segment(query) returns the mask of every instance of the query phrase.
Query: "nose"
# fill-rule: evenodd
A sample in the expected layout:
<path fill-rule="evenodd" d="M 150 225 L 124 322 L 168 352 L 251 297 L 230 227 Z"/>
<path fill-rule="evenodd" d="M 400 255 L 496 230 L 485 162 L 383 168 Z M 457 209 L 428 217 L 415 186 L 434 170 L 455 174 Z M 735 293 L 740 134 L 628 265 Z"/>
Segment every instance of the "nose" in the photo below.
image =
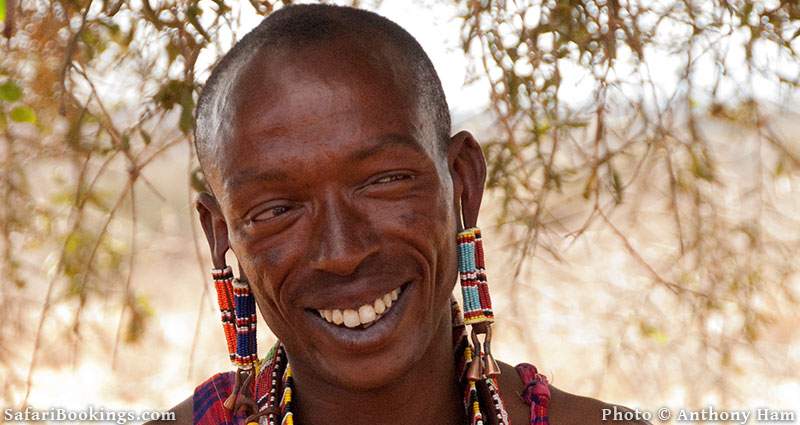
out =
<path fill-rule="evenodd" d="M 344 196 L 338 196 L 331 194 L 320 206 L 320 210 L 314 223 L 314 227 L 312 244 L 316 245 L 311 261 L 311 267 L 318 271 L 331 273 L 340 276 L 349 276 L 353 274 L 364 260 L 378 251 L 377 237 L 367 216 L 348 203 Z"/>

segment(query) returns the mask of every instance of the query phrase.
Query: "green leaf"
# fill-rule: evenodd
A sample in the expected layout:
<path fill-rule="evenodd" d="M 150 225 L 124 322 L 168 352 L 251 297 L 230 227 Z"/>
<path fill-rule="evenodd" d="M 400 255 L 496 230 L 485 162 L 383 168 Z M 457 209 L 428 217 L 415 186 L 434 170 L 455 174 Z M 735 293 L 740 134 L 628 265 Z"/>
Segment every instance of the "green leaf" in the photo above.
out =
<path fill-rule="evenodd" d="M 0 21 L 4 21 L 5 20 L 6 10 L 6 0 L 0 0 Z"/>
<path fill-rule="evenodd" d="M 9 102 L 14 102 L 21 99 L 23 93 L 21 88 L 14 82 L 9 80 L 0 85 L 0 99 Z M 0 7 L 0 10 L 4 10 L 4 8 Z"/>
<path fill-rule="evenodd" d="M 774 174 L 776 176 L 781 176 L 785 171 L 785 163 L 783 158 L 780 158 L 775 167 Z"/>
<path fill-rule="evenodd" d="M 179 122 L 179 128 L 184 134 L 188 134 L 192 132 L 193 128 L 194 121 L 193 112 L 193 107 L 183 106 L 181 112 Z"/>
<path fill-rule="evenodd" d="M 208 190 L 203 174 L 199 167 L 197 167 L 192 171 L 191 176 L 191 181 L 190 179 L 191 187 L 198 193 L 209 191 Z"/>
<path fill-rule="evenodd" d="M 651 338 L 661 345 L 665 344 L 669 341 L 669 337 L 661 330 L 657 327 L 651 324 L 642 321 L 639 325 L 640 325 L 640 331 L 643 336 L 647 338 Z"/>
<path fill-rule="evenodd" d="M 714 180 L 714 175 L 712 167 L 707 157 L 701 153 L 699 155 L 689 148 L 689 154 L 691 158 L 691 162 L 690 169 L 693 175 L 701 179 L 711 182 Z"/>
<path fill-rule="evenodd" d="M 624 189 L 621 177 L 620 176 L 616 169 L 609 167 L 611 168 L 612 184 L 613 192 L 612 194 L 615 200 L 615 204 L 621 204 L 624 198 Z"/>
<path fill-rule="evenodd" d="M 143 140 L 145 146 L 149 145 L 151 143 L 152 139 L 149 133 L 142 129 L 139 129 L 140 134 Z"/>
<path fill-rule="evenodd" d="M 30 107 L 26 106 L 18 106 L 11 110 L 10 115 L 11 119 L 16 122 L 25 123 L 36 123 L 36 113 Z"/>

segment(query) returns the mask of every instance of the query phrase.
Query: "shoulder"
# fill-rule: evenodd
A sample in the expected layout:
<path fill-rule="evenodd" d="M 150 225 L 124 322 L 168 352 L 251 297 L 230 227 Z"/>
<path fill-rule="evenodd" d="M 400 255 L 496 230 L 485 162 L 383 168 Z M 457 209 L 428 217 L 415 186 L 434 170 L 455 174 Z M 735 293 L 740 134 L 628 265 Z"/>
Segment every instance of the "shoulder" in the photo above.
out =
<path fill-rule="evenodd" d="M 193 424 L 214 424 L 229 423 L 228 418 L 222 404 L 224 400 L 230 392 L 233 384 L 233 372 L 215 374 L 196 387 L 192 395 L 169 410 L 175 414 L 175 421 L 150 421 L 146 425 L 170 424 L 174 425 Z"/>
<path fill-rule="evenodd" d="M 549 424 L 557 425 L 650 425 L 646 420 L 636 420 L 632 410 L 624 407 L 603 402 L 592 398 L 580 396 L 563 391 L 552 385 L 549 385 L 551 396 L 548 410 Z M 530 415 L 530 408 L 521 397 L 525 387 L 522 380 L 514 367 L 508 364 L 500 362 L 502 374 L 500 382 L 501 392 L 512 423 L 526 423 Z"/>
<path fill-rule="evenodd" d="M 650 425 L 643 419 L 637 419 L 634 411 L 626 407 L 607 403 L 599 400 L 569 393 L 550 385 L 551 395 L 551 405 L 550 410 L 551 424 L 558 425 L 612 424 L 617 425 Z"/>

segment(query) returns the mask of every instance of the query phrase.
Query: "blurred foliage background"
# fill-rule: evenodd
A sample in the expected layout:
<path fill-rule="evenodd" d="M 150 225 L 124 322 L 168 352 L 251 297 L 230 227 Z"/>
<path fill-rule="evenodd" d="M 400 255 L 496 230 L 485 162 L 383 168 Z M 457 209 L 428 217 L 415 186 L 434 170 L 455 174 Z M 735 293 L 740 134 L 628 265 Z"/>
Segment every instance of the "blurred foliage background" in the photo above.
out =
<path fill-rule="evenodd" d="M 468 65 L 464 84 L 489 99 L 484 110 L 455 116 L 457 125 L 477 131 L 487 153 L 490 191 L 482 221 L 494 239 L 489 272 L 496 288 L 504 359 L 534 361 L 563 389 L 637 406 L 752 403 L 781 404 L 800 397 L 800 346 L 796 329 L 800 291 L 800 55 L 800 5 L 795 1 L 701 0 L 487 0 L 415 1 L 416 7 L 446 10 Z M 210 265 L 193 217 L 192 200 L 203 183 L 192 152 L 193 109 L 200 87 L 214 64 L 242 33 L 242 16 L 266 15 L 292 1 L 82 0 L 0 1 L 0 162 L 0 264 L 4 279 L 0 291 L 0 379 L 4 404 L 102 402 L 165 408 L 186 397 L 193 386 L 213 372 L 228 369 L 206 276 Z M 64 379 L 85 384 L 84 393 L 67 397 L 49 384 Z M 388 1 L 354 1 L 345 3 L 379 11 Z"/>

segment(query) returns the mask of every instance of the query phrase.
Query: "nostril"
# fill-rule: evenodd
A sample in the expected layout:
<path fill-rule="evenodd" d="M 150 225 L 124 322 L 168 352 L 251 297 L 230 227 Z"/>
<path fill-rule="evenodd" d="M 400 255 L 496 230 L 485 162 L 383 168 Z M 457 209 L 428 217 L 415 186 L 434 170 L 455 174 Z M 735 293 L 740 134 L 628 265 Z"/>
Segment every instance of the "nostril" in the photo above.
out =
<path fill-rule="evenodd" d="M 353 246 L 347 248 L 329 249 L 323 249 L 311 263 L 310 266 L 317 271 L 329 273 L 337 276 L 344 277 L 353 276 L 361 265 L 371 257 L 377 253 L 377 249 L 364 249 Z"/>

